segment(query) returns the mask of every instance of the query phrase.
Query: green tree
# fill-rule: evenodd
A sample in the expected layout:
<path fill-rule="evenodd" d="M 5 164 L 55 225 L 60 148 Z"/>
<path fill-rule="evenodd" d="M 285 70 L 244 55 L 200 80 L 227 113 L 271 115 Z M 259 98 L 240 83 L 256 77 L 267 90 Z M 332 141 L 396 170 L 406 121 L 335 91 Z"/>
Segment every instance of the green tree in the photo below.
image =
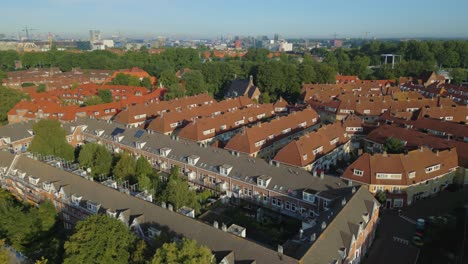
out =
<path fill-rule="evenodd" d="M 129 80 L 127 85 L 132 86 L 141 86 L 141 84 L 140 79 L 136 76 L 131 76 L 130 75 Z"/>
<path fill-rule="evenodd" d="M 135 172 L 140 189 L 141 190 L 145 190 L 154 193 L 154 188 L 157 186 L 153 186 L 154 181 L 152 180 L 155 176 L 155 172 L 148 160 L 142 156 L 141 156 L 137 159 L 136 163 L 136 167 Z"/>
<path fill-rule="evenodd" d="M 45 84 L 39 84 L 36 89 L 37 94 L 38 93 L 42 93 L 46 91 L 46 87 Z"/>
<path fill-rule="evenodd" d="M 200 209 L 200 205 L 198 201 L 197 196 L 195 192 L 189 189 L 189 185 L 186 180 L 180 177 L 179 169 L 176 165 L 173 169 L 170 176 L 162 195 L 163 199 L 173 205 L 175 210 L 177 210 L 183 206 L 187 206 L 193 209 L 198 213 Z"/>
<path fill-rule="evenodd" d="M 85 100 L 83 105 L 86 106 L 90 106 L 102 104 L 104 103 L 102 99 L 100 98 L 102 97 L 96 96 L 93 96 L 89 97 Z"/>
<path fill-rule="evenodd" d="M 315 82 L 317 77 L 316 76 L 315 70 L 313 66 L 309 64 L 304 64 L 304 63 L 300 65 L 298 72 L 298 76 L 301 83 L 302 84 L 306 84 Z"/>
<path fill-rule="evenodd" d="M 74 159 L 74 150 L 72 146 L 67 143 L 66 135 L 66 131 L 62 128 L 60 122 L 53 120 L 41 120 L 34 124 L 33 127 L 34 137 L 28 150 L 31 152 L 36 153 L 43 155 L 51 155 L 65 159 L 70 161 Z"/>
<path fill-rule="evenodd" d="M 29 97 L 25 94 L 21 93 L 16 90 L 12 89 L 2 86 L 0 86 L 0 124 L 4 124 L 8 121 L 8 117 L 7 113 L 19 102 L 23 99 L 25 99 Z"/>
<path fill-rule="evenodd" d="M 113 173 L 116 178 L 122 181 L 126 181 L 135 182 L 134 176 L 135 176 L 136 163 L 134 158 L 130 155 L 126 153 L 122 153 L 120 157 L 113 170 Z"/>
<path fill-rule="evenodd" d="M 111 84 L 116 85 L 129 85 L 130 79 L 130 75 L 122 73 L 118 73 L 115 78 L 111 81 Z"/>
<path fill-rule="evenodd" d="M 5 240 L 1 239 L 0 240 L 0 263 L 10 263 L 10 256 L 8 250 L 4 248 L 5 244 Z"/>
<path fill-rule="evenodd" d="M 404 145 L 400 139 L 394 138 L 391 137 L 391 138 L 386 139 L 386 141 L 384 147 L 385 151 L 390 154 L 398 154 L 403 153 L 405 149 L 404 146 Z"/>
<path fill-rule="evenodd" d="M 113 101 L 112 92 L 108 89 L 99 89 L 98 92 L 98 96 L 102 101 L 104 103 L 109 103 Z"/>
<path fill-rule="evenodd" d="M 158 82 L 163 86 L 165 87 L 169 87 L 173 85 L 178 84 L 178 79 L 173 71 L 169 70 L 164 70 L 166 71 L 161 72 Z"/>
<path fill-rule="evenodd" d="M 85 263 L 129 263 L 132 248 L 133 250 L 136 237 L 120 220 L 103 215 L 93 215 L 80 222 L 76 226 L 76 231 L 65 244 L 65 253 L 64 264 Z"/>
<path fill-rule="evenodd" d="M 450 70 L 450 76 L 452 79 L 452 83 L 455 84 L 459 84 L 465 80 L 467 80 L 468 78 L 468 70 L 460 68 L 455 68 Z"/>
<path fill-rule="evenodd" d="M 271 99 L 269 93 L 267 92 L 263 92 L 260 97 L 261 101 L 263 104 L 267 104 L 271 103 Z"/>
<path fill-rule="evenodd" d="M 153 89 L 152 88 L 152 84 L 150 78 L 146 77 L 144 77 L 141 82 L 141 86 L 142 86 L 148 89 L 149 90 Z"/>
<path fill-rule="evenodd" d="M 168 91 L 166 92 L 164 96 L 165 96 L 166 100 L 168 100 L 176 98 L 180 98 L 185 96 L 185 91 L 179 83 L 176 83 L 168 87 Z"/>
<path fill-rule="evenodd" d="M 209 264 L 214 263 L 214 258 L 212 253 L 210 249 L 204 246 L 197 245 L 196 240 L 190 240 L 185 238 L 177 244 L 177 242 L 169 243 L 165 243 L 161 248 L 157 249 L 155 254 L 152 260 L 152 264 L 173 264 L 186 263 Z"/>
<path fill-rule="evenodd" d="M 316 72 L 317 79 L 317 83 L 335 83 L 336 81 L 336 70 L 332 67 L 327 64 L 323 63 L 319 64 L 318 64 L 315 70 Z"/>
<path fill-rule="evenodd" d="M 206 91 L 206 86 L 203 75 L 200 71 L 194 70 L 184 74 L 182 79 L 185 86 L 186 93 L 189 95 L 194 95 L 202 93 Z"/>
<path fill-rule="evenodd" d="M 108 175 L 110 172 L 112 164 L 112 156 L 110 152 L 103 146 L 95 143 L 88 143 L 81 147 L 79 154 L 78 160 L 81 166 L 91 169 L 91 175 L 94 176 L 105 174 L 103 175 Z"/>

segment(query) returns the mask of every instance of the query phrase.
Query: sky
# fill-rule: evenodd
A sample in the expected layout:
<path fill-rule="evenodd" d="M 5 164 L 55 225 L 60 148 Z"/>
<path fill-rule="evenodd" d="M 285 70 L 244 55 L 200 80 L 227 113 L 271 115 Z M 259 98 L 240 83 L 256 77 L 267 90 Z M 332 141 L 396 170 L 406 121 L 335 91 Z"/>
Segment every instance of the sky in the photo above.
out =
<path fill-rule="evenodd" d="M 131 37 L 151 38 L 159 35 L 198 38 L 217 37 L 223 35 L 239 36 L 254 35 L 272 35 L 277 33 L 286 38 L 304 37 L 311 38 L 332 38 L 336 32 L 338 38 L 361 37 L 367 32 L 369 37 L 386 38 L 393 37 L 406 38 L 429 37 L 468 37 L 468 0 L 462 0 L 327 0 L 238 0 L 234 1 L 216 0 L 8 0 L 1 4 L 0 33 L 15 35 L 22 30 L 25 26 L 36 29 L 33 33 L 44 33 L 51 32 L 58 35 L 88 37 L 90 28 L 100 30 L 104 37 L 119 34 Z"/>

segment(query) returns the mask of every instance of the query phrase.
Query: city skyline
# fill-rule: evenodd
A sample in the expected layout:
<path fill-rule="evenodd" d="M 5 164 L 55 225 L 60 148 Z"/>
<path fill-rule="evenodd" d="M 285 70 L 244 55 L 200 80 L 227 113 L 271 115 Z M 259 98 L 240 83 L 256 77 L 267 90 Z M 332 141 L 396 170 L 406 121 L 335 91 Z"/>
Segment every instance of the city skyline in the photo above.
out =
<path fill-rule="evenodd" d="M 215 38 L 221 35 L 272 35 L 277 33 L 287 38 L 303 37 L 312 38 L 333 38 L 336 32 L 338 38 L 353 38 L 366 36 L 381 38 L 417 38 L 424 37 L 447 38 L 468 38 L 468 33 L 462 25 L 468 24 L 468 18 L 462 14 L 468 7 L 468 2 L 449 0 L 442 3 L 434 1 L 393 1 L 391 6 L 384 6 L 380 3 L 364 0 L 358 5 L 354 2 L 342 1 L 327 3 L 316 1 L 293 0 L 286 3 L 277 1 L 254 1 L 239 0 L 234 4 L 207 0 L 202 2 L 176 1 L 161 0 L 157 1 L 142 1 L 138 3 L 126 0 L 109 1 L 105 0 L 96 3 L 90 0 L 50 0 L 43 2 L 25 1 L 4 3 L 3 22 L 0 26 L 0 32 L 8 35 L 25 34 L 22 29 L 26 26 L 38 29 L 33 33 L 50 32 L 64 36 L 73 36 L 88 39 L 90 29 L 99 29 L 104 37 L 120 34 L 131 37 L 151 38 L 158 35 L 179 36 L 195 38 Z M 441 16 L 441 10 L 451 10 L 449 15 Z M 23 14 L 20 21 L 18 14 Z"/>

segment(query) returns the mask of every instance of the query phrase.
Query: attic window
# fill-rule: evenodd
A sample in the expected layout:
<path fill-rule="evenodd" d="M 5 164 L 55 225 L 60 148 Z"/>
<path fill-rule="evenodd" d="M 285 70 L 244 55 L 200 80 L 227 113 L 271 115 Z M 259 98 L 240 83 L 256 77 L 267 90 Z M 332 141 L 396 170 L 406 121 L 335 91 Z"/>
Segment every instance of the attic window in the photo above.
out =
<path fill-rule="evenodd" d="M 268 188 L 267 187 L 271 180 L 271 177 L 269 177 L 264 175 L 257 177 L 257 185 L 264 188 Z"/>
<path fill-rule="evenodd" d="M 307 160 L 308 157 L 306 153 L 305 155 L 304 153 L 303 158 L 304 161 Z"/>
<path fill-rule="evenodd" d="M 87 201 L 87 209 L 94 213 L 97 213 L 100 207 L 100 205 L 92 202 L 91 201 Z"/>
<path fill-rule="evenodd" d="M 416 172 L 414 171 L 408 173 L 408 178 L 410 179 L 415 178 Z"/>
<path fill-rule="evenodd" d="M 105 131 L 101 129 L 97 129 L 96 131 L 95 129 L 95 134 L 98 136 L 102 136 L 102 135 L 104 132 Z"/>
<path fill-rule="evenodd" d="M 71 196 L 72 201 L 71 201 L 73 205 L 74 205 L 78 206 L 81 201 L 82 197 L 74 194 L 74 195 Z"/>
<path fill-rule="evenodd" d="M 321 146 L 313 150 L 313 154 L 315 155 L 323 151 L 323 146 Z"/>
<path fill-rule="evenodd" d="M 203 135 L 206 135 L 204 136 L 211 134 L 212 134 L 216 131 L 215 130 L 213 127 L 212 129 L 210 129 L 203 131 Z"/>
<path fill-rule="evenodd" d="M 136 148 L 141 149 L 145 146 L 146 142 L 135 142 Z"/>
<path fill-rule="evenodd" d="M 288 129 L 284 129 L 282 132 L 282 134 L 285 134 L 290 132 L 291 130 L 291 128 L 286 128 Z"/>
<path fill-rule="evenodd" d="M 39 178 L 31 177 L 29 177 L 29 182 L 34 185 L 36 186 L 38 184 L 39 180 Z"/>
<path fill-rule="evenodd" d="M 356 169 L 354 169 L 353 172 L 354 175 L 357 176 L 363 176 L 364 171 Z"/>
<path fill-rule="evenodd" d="M 440 164 L 436 164 L 438 165 L 434 165 L 426 168 L 425 171 L 427 173 L 431 173 L 431 172 L 439 170 L 441 166 Z"/>
<path fill-rule="evenodd" d="M 233 167 L 231 165 L 225 164 L 221 166 L 220 167 L 220 174 L 224 176 L 228 176 L 228 175 L 232 169 Z"/>
<path fill-rule="evenodd" d="M 220 130 L 224 130 L 228 127 L 226 125 L 222 125 L 221 127 L 220 125 Z"/>
<path fill-rule="evenodd" d="M 171 151 L 171 149 L 169 148 L 161 148 L 160 151 L 160 155 L 164 157 L 167 157 Z"/>
<path fill-rule="evenodd" d="M 339 139 L 337 136 L 335 139 L 334 137 L 334 139 L 330 141 L 330 145 L 333 145 L 337 143 Z"/>
<path fill-rule="evenodd" d="M 187 158 L 189 166 L 190 165 L 196 165 L 196 164 L 200 158 L 201 157 L 199 157 L 195 155 L 192 155 Z"/>

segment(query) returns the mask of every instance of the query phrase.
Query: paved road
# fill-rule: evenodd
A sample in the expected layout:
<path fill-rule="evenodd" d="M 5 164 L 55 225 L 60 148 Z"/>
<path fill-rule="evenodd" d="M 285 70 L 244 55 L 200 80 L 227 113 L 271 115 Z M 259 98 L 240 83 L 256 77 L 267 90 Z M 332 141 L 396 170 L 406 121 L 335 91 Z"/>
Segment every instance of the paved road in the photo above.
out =
<path fill-rule="evenodd" d="M 391 264 L 395 263 L 402 264 L 414 264 L 419 250 L 411 244 L 411 240 L 414 230 L 414 225 L 398 216 L 397 210 L 388 210 L 382 209 L 381 217 L 381 221 L 379 225 L 376 238 L 367 258 L 364 262 L 366 264 Z M 460 205 L 465 201 L 468 201 L 468 186 L 457 192 L 451 192 L 445 191 L 434 197 L 419 201 L 412 206 L 403 209 L 402 214 L 414 220 L 418 218 L 436 215 L 444 214 L 451 211 L 456 207 Z M 394 240 L 394 237 L 405 239 L 409 241 L 409 245 L 405 245 L 400 242 Z"/>

